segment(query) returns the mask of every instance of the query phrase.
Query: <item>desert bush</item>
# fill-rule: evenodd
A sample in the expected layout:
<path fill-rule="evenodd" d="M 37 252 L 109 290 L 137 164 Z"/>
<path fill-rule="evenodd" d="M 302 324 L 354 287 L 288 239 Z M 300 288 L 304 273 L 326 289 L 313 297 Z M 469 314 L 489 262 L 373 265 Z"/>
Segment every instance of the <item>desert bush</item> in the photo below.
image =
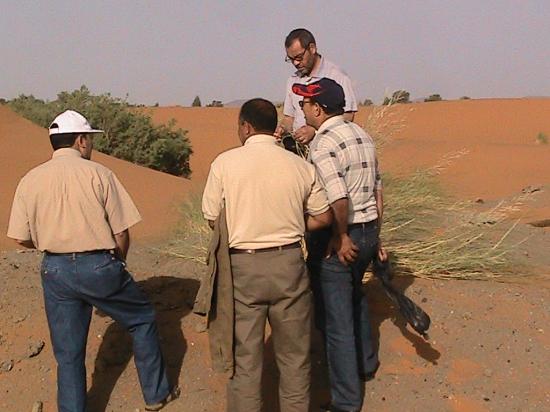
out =
<path fill-rule="evenodd" d="M 460 100 L 470 100 L 471 98 L 467 96 L 464 96 L 460 97 Z"/>
<path fill-rule="evenodd" d="M 398 90 L 394 92 L 393 93 L 391 97 L 385 97 L 383 103 L 381 104 L 385 105 L 389 105 L 399 103 L 410 103 L 410 93 L 404 90 Z"/>
<path fill-rule="evenodd" d="M 217 100 L 213 100 L 211 103 L 207 104 L 206 108 L 207 107 L 223 107 L 223 103 L 221 101 Z"/>
<path fill-rule="evenodd" d="M 56 100 L 49 102 L 30 96 L 21 95 L 9 102 L 10 107 L 24 117 L 43 127 L 48 127 L 55 116 L 67 109 L 75 110 L 83 114 L 93 126 L 106 131 L 94 138 L 94 146 L 98 151 L 141 165 L 178 176 L 189 177 L 191 173 L 189 165 L 189 158 L 192 152 L 191 146 L 184 130 L 174 128 L 175 122 L 165 125 L 157 126 L 153 125 L 151 118 L 142 111 L 131 110 L 131 106 L 123 99 L 113 97 L 108 93 L 100 95 L 92 95 L 85 85 L 79 89 L 69 92 L 64 91 L 59 93 Z"/>
<path fill-rule="evenodd" d="M 374 104 L 372 100 L 367 98 L 368 99 L 366 99 L 360 104 L 363 106 L 370 106 Z"/>
<path fill-rule="evenodd" d="M 436 176 L 444 165 L 464 153 L 458 153 L 447 157 L 431 169 L 419 170 L 411 175 L 398 177 L 387 174 L 383 175 L 385 204 L 384 221 L 382 228 L 382 241 L 389 252 L 397 274 L 405 274 L 423 278 L 484 280 L 511 276 L 514 262 L 508 253 L 517 245 L 511 245 L 507 237 L 516 224 L 508 225 L 507 215 L 517 209 L 518 202 L 511 204 L 500 203 L 497 207 L 485 212 L 476 212 L 470 204 L 455 202 L 446 195 L 436 180 Z M 200 195 L 196 194 L 181 206 L 181 223 L 172 242 L 162 252 L 169 255 L 204 263 L 211 231 L 202 217 Z"/>
<path fill-rule="evenodd" d="M 541 144 L 548 144 L 548 139 L 547 135 L 542 132 L 541 132 L 537 134 L 536 141 Z"/>
<path fill-rule="evenodd" d="M 0 105 L 3 105 L 7 103 L 7 100 L 4 98 L 0 98 Z"/>
<path fill-rule="evenodd" d="M 191 105 L 193 107 L 200 107 L 202 106 L 201 101 L 199 96 L 197 95 L 194 99 Z"/>
<path fill-rule="evenodd" d="M 428 97 L 424 99 L 424 103 L 425 102 L 442 101 L 443 100 L 440 94 L 433 94 Z"/>
<path fill-rule="evenodd" d="M 511 275 L 514 263 L 510 253 L 516 245 L 511 245 L 508 236 L 517 223 L 510 223 L 507 218 L 511 210 L 516 210 L 516 204 L 501 204 L 488 212 L 476 212 L 468 203 L 456 203 L 446 196 L 435 178 L 436 172 L 432 169 L 418 171 L 409 177 L 396 178 L 384 175 L 385 189 L 385 212 L 382 233 L 383 242 L 391 253 L 396 272 L 425 278 L 485 280 L 491 278 L 498 278 Z"/>
<path fill-rule="evenodd" d="M 212 231 L 203 217 L 201 207 L 201 201 L 202 189 L 200 193 L 194 191 L 180 207 L 180 221 L 175 230 L 173 240 L 163 249 L 159 252 L 184 259 L 196 261 L 202 263 L 206 263 L 207 249 Z"/>

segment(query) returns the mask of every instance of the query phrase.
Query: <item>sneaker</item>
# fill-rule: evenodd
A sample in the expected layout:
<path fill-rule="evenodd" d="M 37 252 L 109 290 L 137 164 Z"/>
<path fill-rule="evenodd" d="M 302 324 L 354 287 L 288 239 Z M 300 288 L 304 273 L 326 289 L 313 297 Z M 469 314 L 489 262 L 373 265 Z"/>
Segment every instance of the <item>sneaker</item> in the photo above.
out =
<path fill-rule="evenodd" d="M 169 393 L 165 399 L 158 403 L 152 404 L 146 404 L 145 407 L 145 411 L 158 411 L 165 407 L 167 404 L 173 401 L 179 397 L 181 392 L 179 387 L 176 387 Z"/>

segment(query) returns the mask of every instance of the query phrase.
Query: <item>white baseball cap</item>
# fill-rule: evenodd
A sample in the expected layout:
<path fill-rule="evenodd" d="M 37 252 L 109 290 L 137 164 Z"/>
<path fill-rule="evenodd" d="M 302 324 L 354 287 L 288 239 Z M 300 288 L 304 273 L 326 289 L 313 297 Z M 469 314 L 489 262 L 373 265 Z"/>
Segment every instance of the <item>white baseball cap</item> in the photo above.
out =
<path fill-rule="evenodd" d="M 71 110 L 67 110 L 57 116 L 49 126 L 49 135 L 61 134 L 64 133 L 102 133 L 104 130 L 97 130 L 92 128 L 86 118 L 78 112 Z"/>

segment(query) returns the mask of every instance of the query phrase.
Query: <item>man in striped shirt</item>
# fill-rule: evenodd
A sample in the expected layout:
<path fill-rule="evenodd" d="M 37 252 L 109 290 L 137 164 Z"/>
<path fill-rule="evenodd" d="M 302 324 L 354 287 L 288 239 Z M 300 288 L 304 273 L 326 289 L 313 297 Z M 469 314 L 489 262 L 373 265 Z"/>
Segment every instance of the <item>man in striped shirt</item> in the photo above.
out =
<path fill-rule="evenodd" d="M 324 78 L 308 85 L 296 83 L 292 88 L 294 93 L 303 98 L 300 102 L 307 124 L 318 130 L 310 146 L 310 160 L 315 166 L 327 194 L 334 216 L 332 229 L 312 233 L 308 241 L 308 266 L 312 276 L 312 285 L 316 302 L 316 319 L 318 325 L 324 333 L 331 386 L 331 400 L 330 411 L 359 411 L 362 405 L 363 391 L 362 381 L 372 378 L 378 367 L 377 349 L 372 341 L 367 301 L 362 289 L 362 281 L 365 270 L 377 254 L 383 261 L 387 257 L 379 239 L 383 205 L 381 180 L 378 168 L 375 145 L 371 137 L 359 126 L 344 119 L 345 96 L 342 87 L 332 79 Z"/>

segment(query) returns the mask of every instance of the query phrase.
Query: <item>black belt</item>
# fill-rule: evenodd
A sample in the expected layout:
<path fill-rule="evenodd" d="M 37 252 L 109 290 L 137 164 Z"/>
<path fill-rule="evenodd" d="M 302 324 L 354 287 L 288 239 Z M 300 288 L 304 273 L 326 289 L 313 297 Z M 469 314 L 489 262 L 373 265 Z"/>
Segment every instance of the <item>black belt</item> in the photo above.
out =
<path fill-rule="evenodd" d="M 370 228 L 374 226 L 378 223 L 378 219 L 374 219 L 374 220 L 368 222 L 356 223 L 352 224 L 348 224 L 348 228 L 352 228 L 361 227 L 365 229 L 366 228 Z"/>
<path fill-rule="evenodd" d="M 46 255 L 55 256 L 81 256 L 99 254 L 109 253 L 113 253 L 115 252 L 111 250 L 101 249 L 102 250 L 98 250 L 79 252 L 58 253 L 57 253 L 46 251 L 45 252 Z"/>
<path fill-rule="evenodd" d="M 230 248 L 229 251 L 230 254 L 240 254 L 244 253 L 249 254 L 253 254 L 266 252 L 279 251 L 298 248 L 301 246 L 300 241 L 289 244 L 280 246 L 256 249 L 242 249 Z"/>

